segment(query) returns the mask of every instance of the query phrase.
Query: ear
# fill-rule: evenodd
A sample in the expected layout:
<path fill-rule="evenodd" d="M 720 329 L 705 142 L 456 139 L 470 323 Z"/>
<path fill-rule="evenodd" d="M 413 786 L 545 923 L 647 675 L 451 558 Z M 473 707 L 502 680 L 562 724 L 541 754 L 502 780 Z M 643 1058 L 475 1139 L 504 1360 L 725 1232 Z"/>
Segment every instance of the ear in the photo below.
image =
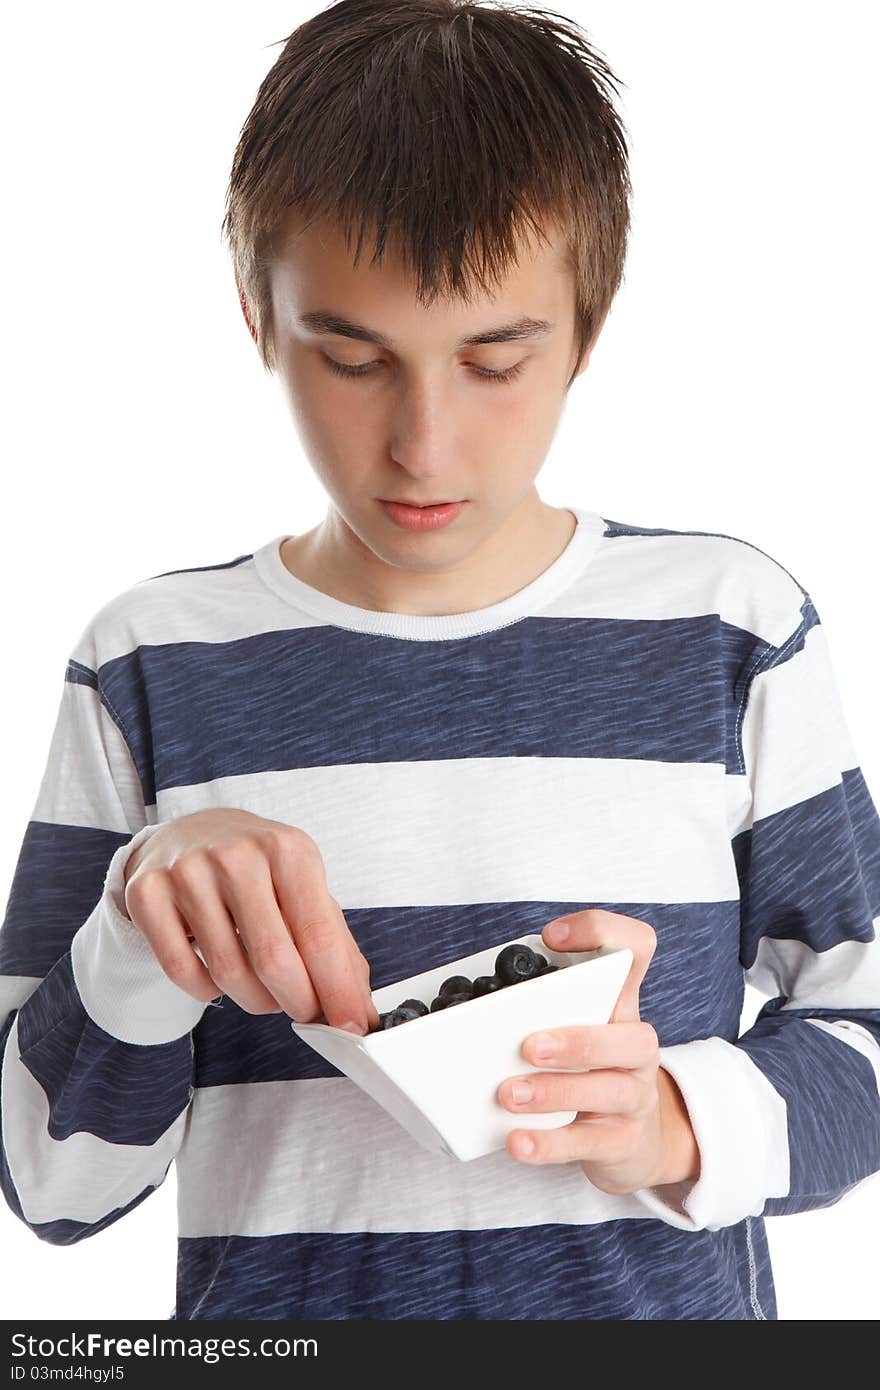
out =
<path fill-rule="evenodd" d="M 256 330 L 250 316 L 246 296 L 236 273 L 235 279 L 239 297 L 240 304 L 248 330 L 255 343 L 257 343 L 257 335 Z"/>

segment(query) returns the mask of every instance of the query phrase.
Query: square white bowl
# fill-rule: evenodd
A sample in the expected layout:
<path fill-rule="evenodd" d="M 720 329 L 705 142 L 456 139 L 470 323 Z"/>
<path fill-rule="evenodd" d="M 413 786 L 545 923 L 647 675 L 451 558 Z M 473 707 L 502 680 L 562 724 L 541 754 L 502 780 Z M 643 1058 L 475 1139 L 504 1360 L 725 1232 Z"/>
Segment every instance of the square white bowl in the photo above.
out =
<path fill-rule="evenodd" d="M 506 1136 L 513 1128 L 550 1129 L 572 1122 L 577 1111 L 514 1114 L 497 1102 L 497 1089 L 506 1078 L 555 1068 L 532 1066 L 519 1049 L 527 1035 L 539 1030 L 608 1023 L 634 958 L 630 949 L 606 947 L 590 952 L 563 953 L 548 949 L 540 934 L 529 934 L 450 962 L 371 993 L 377 1012 L 384 1013 L 412 997 L 430 1006 L 445 978 L 459 973 L 470 978 L 493 974 L 496 955 L 509 944 L 528 944 L 560 969 L 362 1037 L 325 1024 L 291 1022 L 292 1031 L 371 1096 L 425 1148 L 468 1161 L 505 1147 Z"/>

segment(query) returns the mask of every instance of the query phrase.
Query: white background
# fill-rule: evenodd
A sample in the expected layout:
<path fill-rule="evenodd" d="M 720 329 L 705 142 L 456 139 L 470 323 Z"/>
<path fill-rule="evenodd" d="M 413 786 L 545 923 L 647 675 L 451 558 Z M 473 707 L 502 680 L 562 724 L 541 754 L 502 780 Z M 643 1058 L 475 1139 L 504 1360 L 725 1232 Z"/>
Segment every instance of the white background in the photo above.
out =
<path fill-rule="evenodd" d="M 70 6 L 56 1 L 6 11 L 2 62 L 5 303 L 4 499 L 1 554 L 6 665 L 0 722 L 3 786 L 0 886 L 7 892 L 44 766 L 69 650 L 94 611 L 131 583 L 166 570 L 226 562 L 280 534 L 306 531 L 324 515 L 323 494 L 302 455 L 277 384 L 265 374 L 245 328 L 219 229 L 232 150 L 258 87 L 288 33 L 320 6 L 277 2 Z M 778 559 L 810 591 L 825 625 L 856 750 L 874 800 L 880 805 L 875 497 L 878 363 L 876 9 L 857 0 L 721 4 L 667 0 L 562 0 L 554 7 L 580 22 L 621 79 L 635 191 L 633 236 L 626 277 L 588 370 L 574 386 L 538 488 L 552 505 L 576 504 L 636 525 L 715 531 L 748 539 Z M 68 1249 L 42 1243 L 0 1203 L 0 1317 L 22 1319 L 168 1317 L 174 1305 L 176 1213 L 173 1166 L 165 1185 L 115 1226 Z M 768 1221 L 781 1319 L 878 1319 L 875 1241 L 880 1224 L 880 1177 L 829 1209 Z M 749 989 L 748 1025 L 762 1001 Z"/>

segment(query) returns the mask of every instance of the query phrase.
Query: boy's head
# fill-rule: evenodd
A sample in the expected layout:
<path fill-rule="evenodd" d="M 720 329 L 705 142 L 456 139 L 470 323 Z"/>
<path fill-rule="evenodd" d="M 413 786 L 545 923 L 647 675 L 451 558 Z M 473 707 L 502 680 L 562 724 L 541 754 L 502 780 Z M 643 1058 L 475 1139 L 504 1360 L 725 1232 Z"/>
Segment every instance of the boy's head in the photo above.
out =
<path fill-rule="evenodd" d="M 266 370 L 280 372 L 314 466 L 337 508 L 357 534 L 381 497 L 415 502 L 478 499 L 492 504 L 479 530 L 489 534 L 530 489 L 552 439 L 568 387 L 583 370 L 622 278 L 629 224 L 629 177 L 625 137 L 609 93 L 618 82 L 575 25 L 551 11 L 444 0 L 339 0 L 293 31 L 260 88 L 234 154 L 224 222 L 244 314 Z M 463 340 L 524 319 L 547 321 L 551 328 L 498 342 L 462 345 Z M 333 362 L 369 369 L 349 377 L 333 370 Z M 369 341 L 346 324 L 371 331 Z"/>

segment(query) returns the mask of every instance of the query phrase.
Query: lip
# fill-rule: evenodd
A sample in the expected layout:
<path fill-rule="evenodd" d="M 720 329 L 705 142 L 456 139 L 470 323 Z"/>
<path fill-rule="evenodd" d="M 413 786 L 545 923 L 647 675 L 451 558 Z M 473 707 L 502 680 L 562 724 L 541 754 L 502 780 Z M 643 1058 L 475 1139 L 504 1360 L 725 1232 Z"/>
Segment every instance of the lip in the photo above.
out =
<path fill-rule="evenodd" d="M 423 531 L 437 530 L 451 523 L 459 514 L 466 502 L 462 501 L 418 506 L 378 498 L 387 516 L 396 524 L 410 530 Z"/>

